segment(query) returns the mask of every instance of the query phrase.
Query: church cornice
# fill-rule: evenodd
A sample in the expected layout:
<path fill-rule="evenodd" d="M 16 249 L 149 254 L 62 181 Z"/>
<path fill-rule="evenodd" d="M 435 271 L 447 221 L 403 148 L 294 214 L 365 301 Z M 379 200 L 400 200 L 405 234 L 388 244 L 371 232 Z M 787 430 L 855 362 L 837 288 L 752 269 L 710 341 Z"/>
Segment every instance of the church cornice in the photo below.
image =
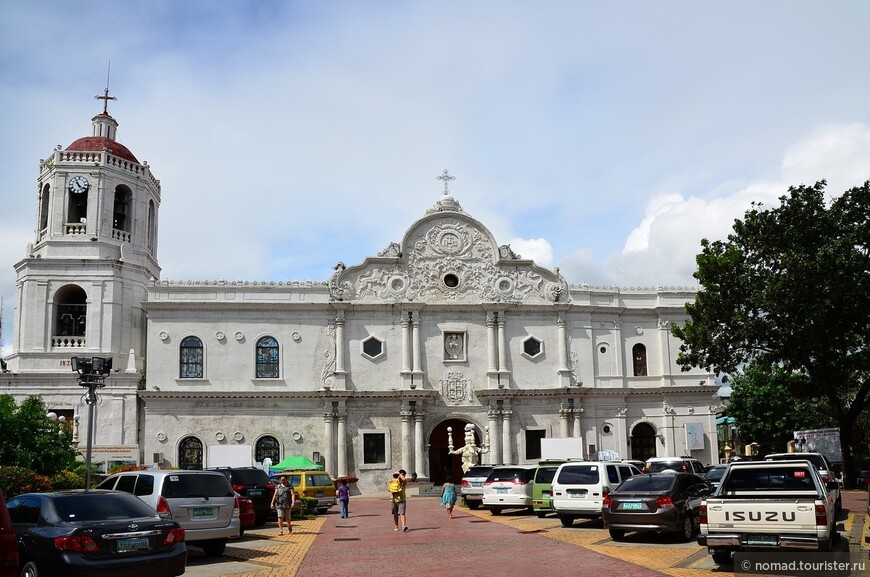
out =
<path fill-rule="evenodd" d="M 419 400 L 433 399 L 438 395 L 438 391 L 421 389 L 413 390 L 358 391 L 336 390 L 317 390 L 282 392 L 252 392 L 158 391 L 148 390 L 139 392 L 139 396 L 143 401 L 180 399 L 193 400 L 221 400 L 225 401 L 244 400 L 278 400 L 311 399 L 336 400 L 355 399 L 359 400 L 374 399 Z"/>

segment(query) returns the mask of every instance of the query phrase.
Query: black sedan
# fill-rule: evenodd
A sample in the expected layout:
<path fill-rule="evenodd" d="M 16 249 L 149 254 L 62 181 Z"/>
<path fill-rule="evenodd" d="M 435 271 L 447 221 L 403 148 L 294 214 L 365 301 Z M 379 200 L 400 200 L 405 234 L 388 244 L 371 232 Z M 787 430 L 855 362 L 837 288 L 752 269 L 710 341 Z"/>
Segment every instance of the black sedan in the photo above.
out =
<path fill-rule="evenodd" d="M 8 501 L 8 507 L 19 546 L 21 577 L 88 577 L 101 576 L 124 577 L 169 577 L 184 574 L 187 552 L 184 541 L 185 533 L 175 521 L 161 518 L 153 509 L 131 494 L 113 491 L 92 490 L 21 494 Z"/>
<path fill-rule="evenodd" d="M 604 498 L 602 512 L 604 527 L 608 529 L 612 539 L 621 540 L 628 531 L 651 531 L 675 533 L 686 541 L 691 540 L 695 532 L 697 515 L 703 497 L 710 494 L 709 485 L 700 477 L 687 473 L 664 472 L 656 474 L 637 475 L 629 478 L 614 491 Z"/>

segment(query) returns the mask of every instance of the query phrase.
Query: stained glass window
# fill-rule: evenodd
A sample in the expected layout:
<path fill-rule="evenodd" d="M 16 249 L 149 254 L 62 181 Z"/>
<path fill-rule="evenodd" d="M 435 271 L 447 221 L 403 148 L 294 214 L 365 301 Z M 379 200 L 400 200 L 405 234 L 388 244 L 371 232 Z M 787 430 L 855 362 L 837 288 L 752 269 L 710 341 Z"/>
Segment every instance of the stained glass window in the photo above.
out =
<path fill-rule="evenodd" d="M 274 337 L 261 337 L 257 342 L 256 351 L 256 378 L 279 378 L 279 348 L 277 340 Z"/>
<path fill-rule="evenodd" d="M 203 378 L 203 346 L 202 341 L 197 337 L 193 336 L 189 336 L 182 340 L 180 347 L 180 378 Z"/>

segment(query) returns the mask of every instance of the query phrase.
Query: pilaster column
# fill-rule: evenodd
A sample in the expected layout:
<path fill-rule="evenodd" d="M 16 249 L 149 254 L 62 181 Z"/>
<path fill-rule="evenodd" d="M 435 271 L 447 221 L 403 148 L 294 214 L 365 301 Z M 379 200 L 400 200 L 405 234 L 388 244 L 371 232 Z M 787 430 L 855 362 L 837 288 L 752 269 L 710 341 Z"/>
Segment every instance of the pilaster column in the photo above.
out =
<path fill-rule="evenodd" d="M 347 413 L 339 413 L 337 416 L 337 430 L 336 434 L 337 440 L 337 459 L 336 474 L 338 477 L 348 475 L 347 466 L 347 418 Z"/>
<path fill-rule="evenodd" d="M 576 406 L 573 410 L 574 421 L 573 428 L 573 437 L 578 438 L 582 437 L 581 416 L 584 411 L 583 406 Z"/>
<path fill-rule="evenodd" d="M 497 357 L 495 325 L 495 321 L 491 312 L 487 312 L 485 321 L 487 334 L 488 362 L 488 372 L 493 373 L 498 370 Z"/>
<path fill-rule="evenodd" d="M 341 310 L 337 312 L 335 323 L 335 369 L 336 373 L 345 373 L 344 358 L 344 326 L 345 324 L 344 311 Z"/>
<path fill-rule="evenodd" d="M 414 414 L 415 425 L 414 430 L 414 457 L 415 467 L 413 472 L 416 472 L 419 477 L 428 477 L 426 469 L 425 471 L 423 433 L 424 413 L 417 410 Z"/>
<path fill-rule="evenodd" d="M 557 321 L 557 331 L 558 337 L 557 341 L 558 347 L 559 371 L 570 371 L 568 364 L 568 353 L 567 346 L 566 323 L 560 314 Z"/>
<path fill-rule="evenodd" d="M 334 448 L 335 444 L 334 433 L 334 425 L 335 415 L 331 412 L 326 412 L 323 414 L 324 422 L 324 439 L 325 439 L 323 456 L 325 461 L 325 468 L 327 472 L 331 473 L 335 471 L 334 462 Z"/>
<path fill-rule="evenodd" d="M 502 410 L 502 458 L 504 464 L 512 464 L 513 445 L 511 431 L 511 424 L 512 410 Z"/>
<path fill-rule="evenodd" d="M 497 313 L 497 335 L 498 365 L 498 370 L 501 372 L 507 372 L 507 359 L 506 361 L 507 352 L 505 336 L 505 313 L 502 311 Z M 502 383 L 501 386 L 505 386 Z"/>
<path fill-rule="evenodd" d="M 560 438 L 569 438 L 569 423 L 568 421 L 571 409 L 560 405 L 559 414 L 559 434 Z"/>
<path fill-rule="evenodd" d="M 488 464 L 493 465 L 498 464 L 501 453 L 500 452 L 500 446 L 499 423 L 500 412 L 494 408 L 490 408 L 487 415 L 488 417 L 491 444 L 490 451 L 487 455 Z"/>
<path fill-rule="evenodd" d="M 402 372 L 405 373 L 410 372 L 412 368 L 412 355 L 410 339 L 410 321 L 408 317 L 408 313 L 403 312 L 400 319 L 401 335 L 401 344 Z"/>
<path fill-rule="evenodd" d="M 420 328 L 420 324 L 419 311 L 415 311 L 411 313 L 413 351 L 412 352 L 412 370 L 415 372 L 421 372 L 421 351 Z"/>
<path fill-rule="evenodd" d="M 410 457 L 411 445 L 411 435 L 410 420 L 414 414 L 410 410 L 404 409 L 401 412 L 401 463 L 400 468 L 403 468 L 407 471 L 410 467 L 411 455 Z"/>

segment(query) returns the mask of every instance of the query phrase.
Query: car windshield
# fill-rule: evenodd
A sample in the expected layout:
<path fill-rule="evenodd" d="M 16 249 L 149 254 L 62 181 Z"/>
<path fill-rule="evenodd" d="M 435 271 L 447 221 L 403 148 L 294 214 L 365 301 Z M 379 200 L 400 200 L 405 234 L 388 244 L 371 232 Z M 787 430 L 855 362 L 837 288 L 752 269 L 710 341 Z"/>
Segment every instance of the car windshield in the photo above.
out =
<path fill-rule="evenodd" d="M 81 522 L 103 520 L 121 520 L 156 516 L 155 511 L 138 498 L 128 494 L 110 494 L 93 492 L 73 495 L 56 496 L 53 500 L 55 509 L 61 520 L 68 522 Z"/>
<path fill-rule="evenodd" d="M 656 493 L 669 492 L 676 480 L 676 476 L 670 475 L 663 476 L 659 475 L 637 475 L 629 478 L 620 485 L 614 493 L 639 492 L 645 492 Z"/>
<path fill-rule="evenodd" d="M 704 478 L 707 480 L 717 481 L 721 479 L 725 471 L 725 467 L 715 468 L 710 470 L 706 473 Z"/>
<path fill-rule="evenodd" d="M 492 467 L 478 467 L 471 467 L 463 476 L 468 478 L 475 477 L 487 477 L 492 470 Z"/>
<path fill-rule="evenodd" d="M 558 470 L 558 466 L 554 466 L 550 467 L 539 467 L 536 471 L 534 481 L 537 483 L 552 483 L 554 477 L 557 470 Z"/>
<path fill-rule="evenodd" d="M 526 469 L 507 468 L 505 469 L 494 469 L 487 478 L 487 482 L 501 482 L 506 481 L 513 482 L 517 480 L 528 481 L 531 476 L 531 471 Z"/>
<path fill-rule="evenodd" d="M 597 484 L 599 481 L 599 473 L 600 467 L 597 465 L 576 465 L 568 467 L 563 467 L 558 475 L 557 481 L 562 484 Z"/>
<path fill-rule="evenodd" d="M 800 460 L 806 460 L 811 462 L 818 470 L 827 470 L 828 466 L 824 458 L 820 455 L 794 454 L 786 454 L 784 455 L 774 455 L 765 457 L 766 461 Z"/>
<path fill-rule="evenodd" d="M 806 466 L 802 466 L 798 465 L 788 465 L 760 468 L 733 468 L 727 483 L 727 490 L 732 491 L 759 490 L 773 490 L 778 491 L 787 490 L 816 491 L 812 476 Z"/>
<path fill-rule="evenodd" d="M 682 461 L 660 461 L 648 463 L 646 472 L 655 473 L 667 470 L 671 470 L 680 472 L 684 470 L 684 467 Z"/>
<path fill-rule="evenodd" d="M 234 493 L 225 477 L 220 474 L 180 474 L 176 475 L 168 475 L 163 483 L 162 495 L 167 498 L 214 497 L 233 497 Z"/>

